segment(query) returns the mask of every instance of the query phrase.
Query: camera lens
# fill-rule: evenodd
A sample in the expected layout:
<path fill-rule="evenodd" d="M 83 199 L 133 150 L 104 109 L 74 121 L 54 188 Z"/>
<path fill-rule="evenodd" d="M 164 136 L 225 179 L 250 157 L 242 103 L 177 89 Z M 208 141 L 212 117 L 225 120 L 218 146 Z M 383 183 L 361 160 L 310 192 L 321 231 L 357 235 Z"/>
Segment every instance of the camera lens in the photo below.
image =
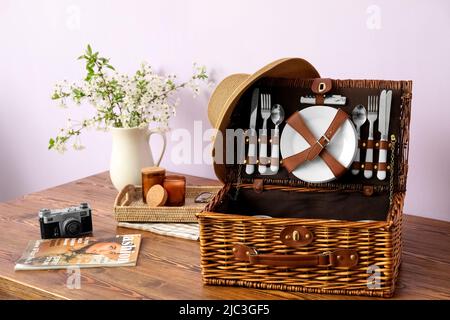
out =
<path fill-rule="evenodd" d="M 65 221 L 64 226 L 64 230 L 67 236 L 77 236 L 81 231 L 81 223 L 74 219 L 69 219 Z"/>

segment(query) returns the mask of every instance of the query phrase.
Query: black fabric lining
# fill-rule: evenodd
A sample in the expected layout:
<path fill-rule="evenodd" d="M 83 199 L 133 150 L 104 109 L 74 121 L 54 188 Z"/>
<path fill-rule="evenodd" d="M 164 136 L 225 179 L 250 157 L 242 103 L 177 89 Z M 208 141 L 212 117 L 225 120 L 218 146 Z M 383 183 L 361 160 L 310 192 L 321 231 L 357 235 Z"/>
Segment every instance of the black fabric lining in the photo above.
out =
<path fill-rule="evenodd" d="M 255 215 L 266 215 L 279 218 L 303 218 L 324 219 L 345 220 L 350 221 L 369 220 L 386 221 L 389 207 L 389 193 L 382 193 L 371 196 L 366 196 L 358 192 L 303 192 L 276 190 L 265 191 L 258 193 L 251 189 L 240 189 L 238 195 L 237 199 L 233 199 L 236 193 L 236 188 L 231 188 L 227 195 L 225 195 L 214 209 L 214 212 L 238 214 L 250 216 Z"/>

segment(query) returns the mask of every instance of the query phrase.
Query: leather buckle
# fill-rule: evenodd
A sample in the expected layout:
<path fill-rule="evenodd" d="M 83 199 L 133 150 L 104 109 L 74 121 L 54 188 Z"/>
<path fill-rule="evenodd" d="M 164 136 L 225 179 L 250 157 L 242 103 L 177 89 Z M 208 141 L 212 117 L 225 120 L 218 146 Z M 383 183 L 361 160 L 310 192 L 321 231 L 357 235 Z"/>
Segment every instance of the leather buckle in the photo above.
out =
<path fill-rule="evenodd" d="M 324 92 L 327 88 L 326 83 L 324 82 L 320 82 L 318 86 L 318 89 L 317 89 L 319 93 L 320 93 Z"/>
<path fill-rule="evenodd" d="M 317 141 L 318 144 L 323 148 L 324 148 L 329 144 L 330 140 L 326 135 L 322 135 L 322 137 L 320 137 Z"/>
<path fill-rule="evenodd" d="M 329 251 L 327 251 L 320 254 L 319 253 L 319 257 L 325 258 L 328 258 L 328 264 L 320 264 L 321 267 L 331 267 L 335 265 L 334 261 L 334 257 L 333 252 Z M 320 262 L 320 258 L 319 259 Z"/>
<path fill-rule="evenodd" d="M 319 254 L 319 261 L 318 265 L 322 267 L 339 267 L 350 268 L 355 266 L 358 262 L 358 255 L 356 251 L 351 249 L 338 249 L 334 251 L 327 251 Z"/>
<path fill-rule="evenodd" d="M 328 92 L 332 89 L 332 80 L 328 78 L 318 78 L 314 79 L 312 84 L 311 86 L 311 90 L 317 95 L 322 95 L 322 96 Z"/>

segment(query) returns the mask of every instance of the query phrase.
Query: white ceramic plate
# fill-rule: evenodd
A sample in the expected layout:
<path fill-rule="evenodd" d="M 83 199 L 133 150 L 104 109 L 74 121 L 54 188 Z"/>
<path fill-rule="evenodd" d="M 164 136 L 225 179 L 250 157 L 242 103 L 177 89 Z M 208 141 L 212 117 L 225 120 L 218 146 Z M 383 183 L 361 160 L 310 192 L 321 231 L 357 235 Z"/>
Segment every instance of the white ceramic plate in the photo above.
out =
<path fill-rule="evenodd" d="M 348 118 L 335 134 L 326 148 L 331 155 L 345 167 L 349 168 L 353 161 L 357 148 L 357 136 L 355 128 Z M 312 106 L 301 110 L 299 112 L 309 129 L 316 138 L 320 138 L 328 128 L 337 113 L 337 109 L 326 106 Z M 320 156 L 315 159 L 304 163 L 295 169 L 292 173 L 298 178 L 307 182 L 316 183 L 327 182 L 336 179 L 332 172 Z M 282 157 L 286 158 L 302 151 L 310 147 L 310 146 L 302 136 L 287 123 L 281 135 L 280 148 Z"/>

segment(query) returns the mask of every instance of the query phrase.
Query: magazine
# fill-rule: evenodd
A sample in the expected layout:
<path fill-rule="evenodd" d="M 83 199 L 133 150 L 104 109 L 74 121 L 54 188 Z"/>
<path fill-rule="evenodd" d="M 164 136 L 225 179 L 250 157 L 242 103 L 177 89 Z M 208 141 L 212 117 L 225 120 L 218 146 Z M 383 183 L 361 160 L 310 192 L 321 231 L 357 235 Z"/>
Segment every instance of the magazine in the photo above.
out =
<path fill-rule="evenodd" d="M 141 234 L 133 234 L 131 235 L 117 235 L 111 238 L 97 239 L 91 237 L 75 238 L 64 238 L 30 241 L 23 255 L 16 263 L 15 270 L 35 270 L 64 269 L 72 267 L 86 268 L 95 267 L 106 267 L 135 266 L 140 246 Z"/>

